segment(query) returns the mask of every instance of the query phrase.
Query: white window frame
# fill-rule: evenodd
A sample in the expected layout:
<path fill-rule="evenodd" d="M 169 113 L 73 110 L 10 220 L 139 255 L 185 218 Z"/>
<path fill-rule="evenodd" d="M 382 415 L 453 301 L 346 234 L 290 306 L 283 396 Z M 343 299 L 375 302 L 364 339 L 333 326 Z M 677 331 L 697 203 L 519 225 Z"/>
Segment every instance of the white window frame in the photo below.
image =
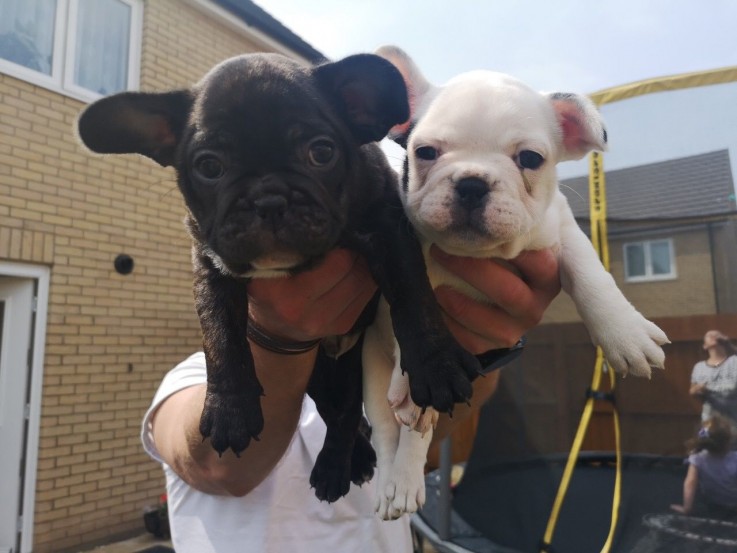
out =
<path fill-rule="evenodd" d="M 74 84 L 74 70 L 78 0 L 57 0 L 51 75 L 46 75 L 0 57 L 0 72 L 7 74 L 55 92 L 86 102 L 97 100 L 103 95 Z M 137 90 L 140 83 L 140 68 L 143 16 L 143 0 L 117 0 L 131 7 L 131 18 L 128 59 L 127 90 Z"/>
<path fill-rule="evenodd" d="M 659 238 L 661 239 L 642 240 L 634 242 L 628 242 L 623 245 L 624 275 L 626 282 L 644 282 L 668 280 L 672 280 L 677 278 L 676 263 L 673 238 Z M 652 261 L 651 246 L 655 243 L 663 243 L 667 243 L 670 257 L 670 271 L 666 274 L 653 274 L 652 269 Z M 628 262 L 627 247 L 638 245 L 642 246 L 645 254 L 645 275 L 630 276 Z"/>

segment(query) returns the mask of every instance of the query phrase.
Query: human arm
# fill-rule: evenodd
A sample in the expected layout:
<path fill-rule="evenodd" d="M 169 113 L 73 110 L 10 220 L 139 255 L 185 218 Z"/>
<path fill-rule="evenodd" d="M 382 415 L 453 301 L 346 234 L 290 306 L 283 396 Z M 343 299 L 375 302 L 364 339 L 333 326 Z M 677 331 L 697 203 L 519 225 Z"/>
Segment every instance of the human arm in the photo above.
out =
<path fill-rule="evenodd" d="M 248 448 L 237 457 L 230 449 L 219 456 L 208 440 L 203 440 L 199 428 L 206 392 L 204 365 L 201 382 L 175 391 L 158 406 L 152 418 L 152 433 L 157 453 L 182 479 L 194 488 L 209 494 L 241 496 L 247 494 L 267 476 L 279 460 L 291 440 L 300 416 L 302 401 L 315 358 L 315 351 L 286 357 L 265 350 L 252 343 L 251 347 L 257 375 L 266 392 L 261 401 L 265 425 L 258 441 L 252 441 Z"/>
<path fill-rule="evenodd" d="M 188 387 L 171 395 L 159 406 L 153 418 L 153 438 L 159 455 L 181 477 L 193 487 L 206 493 L 238 496 L 247 494 L 269 474 L 288 447 L 298 423 L 303 399 L 315 359 L 316 349 L 297 355 L 280 355 L 264 349 L 251 341 L 257 376 L 266 393 L 261 400 L 265 425 L 259 441 L 253 441 L 238 458 L 229 449 L 219 458 L 208 440 L 203 441 L 199 431 L 199 422 L 205 395 L 205 383 Z M 340 250 L 330 253 L 322 264 L 315 269 L 290 278 L 253 280 L 249 284 L 250 316 L 270 334 L 286 340 L 304 341 L 330 334 L 346 333 L 377 289 L 362 260 L 348 251 Z"/>
<path fill-rule="evenodd" d="M 696 466 L 690 463 L 683 485 L 683 504 L 672 504 L 670 507 L 672 510 L 682 514 L 688 514 L 692 511 L 698 485 L 698 470 Z"/>
<path fill-rule="evenodd" d="M 690 395 L 701 398 L 706 393 L 707 389 L 706 383 L 707 379 L 705 372 L 706 366 L 704 362 L 699 362 L 694 365 L 691 374 L 691 384 L 689 390 Z"/>
<path fill-rule="evenodd" d="M 692 383 L 689 389 L 689 394 L 695 396 L 703 396 L 706 390 L 706 383 Z"/>

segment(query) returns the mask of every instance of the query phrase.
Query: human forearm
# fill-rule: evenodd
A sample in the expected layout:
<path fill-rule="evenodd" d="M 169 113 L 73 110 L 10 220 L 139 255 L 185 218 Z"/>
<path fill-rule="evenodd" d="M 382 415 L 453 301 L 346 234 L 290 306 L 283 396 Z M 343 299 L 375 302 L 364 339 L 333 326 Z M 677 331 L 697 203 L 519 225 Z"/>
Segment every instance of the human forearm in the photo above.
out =
<path fill-rule="evenodd" d="M 315 361 L 316 351 L 295 355 L 278 355 L 251 343 L 257 376 L 266 394 L 260 399 L 265 425 L 258 442 L 253 440 L 239 458 L 229 450 L 220 458 L 212 448 L 209 440 L 203 441 L 199 432 L 199 419 L 203 404 L 205 391 L 204 385 L 175 394 L 161 406 L 155 420 L 154 435 L 157 448 L 164 458 L 184 480 L 196 488 L 209 493 L 239 495 L 247 494 L 268 475 L 282 457 L 292 438 L 298 423 L 303 399 Z M 328 254 L 322 265 L 289 278 L 252 279 L 248 285 L 250 316 L 266 334 L 284 341 L 305 341 L 326 336 L 348 332 L 376 289 L 363 261 L 348 250 L 336 250 Z"/>
<path fill-rule="evenodd" d="M 683 487 L 683 500 L 684 512 L 688 513 L 692 511 L 696 494 L 698 479 L 698 475 L 696 467 L 694 465 L 690 465 Z"/>
<path fill-rule="evenodd" d="M 248 448 L 237 457 L 229 450 L 220 457 L 213 449 L 209 440 L 202 440 L 199 430 L 199 421 L 204 401 L 206 388 L 204 384 L 187 388 L 169 397 L 160 407 L 155 416 L 153 426 L 154 438 L 157 448 L 164 459 L 183 479 L 195 488 L 207 493 L 239 496 L 250 492 L 268 475 L 281 458 L 292 438 L 300 416 L 302 402 L 314 362 L 315 352 L 287 356 L 274 354 L 252 344 L 257 375 L 265 391 L 261 401 L 265 425 L 259 441 L 252 441 Z"/>
<path fill-rule="evenodd" d="M 694 504 L 696 493 L 698 486 L 698 469 L 693 465 L 689 465 L 687 474 L 683 484 L 683 504 L 673 504 L 670 506 L 672 510 L 684 514 L 688 514 L 692 512 Z"/>

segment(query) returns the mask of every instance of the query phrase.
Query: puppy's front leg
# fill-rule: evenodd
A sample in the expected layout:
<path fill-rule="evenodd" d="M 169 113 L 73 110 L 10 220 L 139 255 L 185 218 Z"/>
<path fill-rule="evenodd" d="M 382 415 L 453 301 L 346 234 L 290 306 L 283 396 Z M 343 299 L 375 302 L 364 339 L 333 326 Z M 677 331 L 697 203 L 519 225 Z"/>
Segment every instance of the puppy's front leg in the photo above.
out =
<path fill-rule="evenodd" d="M 326 425 L 326 434 L 323 446 L 315 462 L 310 478 L 310 484 L 321 501 L 333 502 L 348 493 L 351 481 L 358 486 L 371 479 L 376 465 L 376 455 L 366 437 L 360 430 L 363 415 L 362 402 L 362 369 L 361 358 L 363 340 L 361 336 L 357 344 L 336 359 L 327 355 L 321 346 L 308 388 L 308 393 L 314 400 L 319 413 Z"/>
<path fill-rule="evenodd" d="M 478 360 L 458 344 L 446 326 L 429 281 L 421 247 L 401 206 L 397 200 L 398 207 L 385 208 L 372 220 L 379 221 L 379 231 L 372 235 L 369 246 L 362 249 L 381 292 L 389 304 L 394 334 L 401 350 L 401 370 L 408 372 L 412 400 L 421 407 L 432 407 L 441 412 L 452 412 L 455 402 L 468 402 L 472 393 L 471 381 L 481 370 Z"/>
<path fill-rule="evenodd" d="M 251 439 L 258 439 L 264 424 L 260 401 L 263 389 L 256 375 L 253 358 L 247 338 L 248 310 L 248 298 L 245 283 L 232 277 L 225 276 L 214 266 L 209 258 L 194 249 L 194 287 L 195 303 L 203 334 L 203 345 L 207 368 L 207 389 L 205 403 L 200 422 L 200 431 L 204 438 L 210 438 L 213 448 L 221 454 L 229 448 L 237 455 L 248 447 Z"/>
<path fill-rule="evenodd" d="M 643 317 L 622 294 L 611 275 L 603 267 L 590 241 L 577 225 L 564 197 L 560 194 L 556 200 L 561 209 L 561 241 L 560 264 L 562 287 L 572 298 L 595 344 L 602 347 L 605 357 L 615 370 L 624 374 L 631 373 L 637 376 L 650 376 L 652 368 L 664 368 L 664 353 L 660 346 L 669 343 L 667 336 L 660 328 Z"/>
<path fill-rule="evenodd" d="M 422 506 L 425 500 L 424 467 L 432 432 L 423 435 L 400 427 L 387 401 L 387 391 L 390 385 L 393 362 L 392 350 L 393 339 L 388 306 L 383 301 L 379 308 L 376 321 L 366 332 L 363 352 L 364 378 L 364 401 L 367 414 L 372 425 L 372 441 L 376 449 L 378 461 L 378 478 L 375 500 L 375 509 L 379 517 L 385 520 L 395 519 L 405 513 L 412 513 Z"/>

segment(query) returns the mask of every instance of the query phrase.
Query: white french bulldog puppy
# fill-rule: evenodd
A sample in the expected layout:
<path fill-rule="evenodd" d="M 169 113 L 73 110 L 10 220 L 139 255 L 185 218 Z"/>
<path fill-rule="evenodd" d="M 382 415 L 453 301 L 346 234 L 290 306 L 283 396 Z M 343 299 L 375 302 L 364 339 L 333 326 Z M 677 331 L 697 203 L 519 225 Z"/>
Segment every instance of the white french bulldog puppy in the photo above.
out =
<path fill-rule="evenodd" d="M 409 123 L 393 128 L 389 136 L 406 146 L 407 154 L 401 188 L 405 209 L 422 242 L 432 287 L 448 284 L 477 299 L 480 293 L 441 268 L 428 253 L 433 243 L 448 253 L 464 256 L 511 259 L 524 250 L 552 248 L 558 254 L 562 287 L 572 298 L 595 346 L 600 344 L 610 365 L 619 373 L 650 377 L 652 367 L 663 368 L 664 353 L 660 346 L 669 342 L 662 330 L 642 316 L 621 293 L 612 277 L 603 267 L 589 239 L 579 227 L 557 182 L 556 163 L 581 158 L 590 151 L 606 149 L 607 135 L 597 109 L 587 97 L 567 93 L 541 94 L 511 76 L 488 71 L 475 71 L 459 75 L 441 88 L 430 85 L 406 53 L 395 47 L 383 47 L 376 52 L 398 67 L 408 85 L 412 115 Z M 423 412 L 410 400 L 411 383 L 401 371 L 386 306 L 382 306 L 376 323 L 367 334 L 364 355 L 364 402 L 373 427 L 373 441 L 377 452 L 379 487 L 375 506 L 380 517 L 388 519 L 419 509 L 425 498 L 423 468 L 437 414 L 430 408 Z M 395 419 L 420 432 L 401 431 Z"/>

